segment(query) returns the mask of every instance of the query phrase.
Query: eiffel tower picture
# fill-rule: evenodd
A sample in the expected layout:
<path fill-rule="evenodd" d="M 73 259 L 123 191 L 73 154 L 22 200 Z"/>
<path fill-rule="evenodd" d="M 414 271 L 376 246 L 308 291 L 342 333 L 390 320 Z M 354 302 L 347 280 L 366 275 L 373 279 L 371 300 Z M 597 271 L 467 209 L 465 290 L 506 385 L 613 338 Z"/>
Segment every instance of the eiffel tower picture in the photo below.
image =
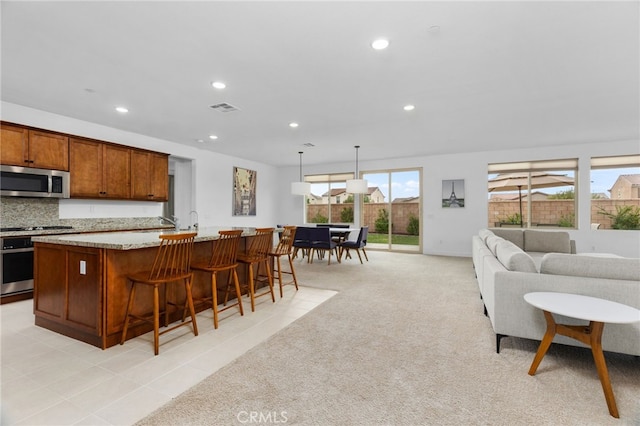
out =
<path fill-rule="evenodd" d="M 442 208 L 457 208 L 464 207 L 464 182 L 463 178 L 458 180 L 443 180 L 442 191 Z"/>

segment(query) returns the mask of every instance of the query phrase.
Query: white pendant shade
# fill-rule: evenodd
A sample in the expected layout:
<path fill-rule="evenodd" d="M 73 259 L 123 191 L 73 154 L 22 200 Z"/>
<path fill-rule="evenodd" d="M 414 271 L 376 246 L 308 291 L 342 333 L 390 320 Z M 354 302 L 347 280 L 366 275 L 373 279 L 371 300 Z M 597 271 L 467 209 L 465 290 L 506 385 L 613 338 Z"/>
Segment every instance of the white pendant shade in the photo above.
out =
<path fill-rule="evenodd" d="M 300 177 L 298 182 L 292 182 L 291 187 L 291 193 L 294 195 L 311 195 L 311 183 L 303 181 L 302 164 L 302 156 L 303 152 L 299 152 L 300 160 Z"/>
<path fill-rule="evenodd" d="M 364 194 L 368 193 L 368 184 L 367 180 L 363 179 L 352 179 L 346 181 L 346 192 L 352 194 Z M 359 177 L 358 170 L 358 151 L 360 147 L 357 145 L 353 147 L 356 149 L 356 155 L 355 170 L 354 177 Z"/>
<path fill-rule="evenodd" d="M 309 195 L 311 192 L 311 184 L 308 182 L 292 182 L 291 185 L 291 193 L 294 195 Z"/>
<path fill-rule="evenodd" d="M 364 179 L 353 179 L 346 181 L 346 192 L 353 194 L 364 194 L 368 193 L 368 181 Z"/>

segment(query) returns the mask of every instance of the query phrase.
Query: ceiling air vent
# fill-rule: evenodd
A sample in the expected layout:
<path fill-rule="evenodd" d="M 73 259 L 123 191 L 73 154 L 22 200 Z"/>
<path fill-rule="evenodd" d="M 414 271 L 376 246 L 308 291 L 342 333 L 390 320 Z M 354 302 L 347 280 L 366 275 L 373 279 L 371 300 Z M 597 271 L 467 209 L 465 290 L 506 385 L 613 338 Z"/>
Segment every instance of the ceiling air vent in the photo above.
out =
<path fill-rule="evenodd" d="M 211 105 L 210 108 L 220 112 L 231 112 L 238 111 L 239 109 L 227 103 L 218 103 L 220 104 Z"/>
<path fill-rule="evenodd" d="M 307 147 L 313 147 L 316 146 L 312 143 L 304 143 L 303 145 Z"/>

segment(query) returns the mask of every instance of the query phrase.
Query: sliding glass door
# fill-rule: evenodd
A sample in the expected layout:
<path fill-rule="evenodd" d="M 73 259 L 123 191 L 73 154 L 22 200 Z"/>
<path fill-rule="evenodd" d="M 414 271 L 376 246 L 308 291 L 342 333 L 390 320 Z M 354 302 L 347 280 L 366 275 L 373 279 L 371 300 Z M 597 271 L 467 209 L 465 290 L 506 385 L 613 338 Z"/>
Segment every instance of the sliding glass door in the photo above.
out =
<path fill-rule="evenodd" d="M 421 230 L 420 221 L 422 209 L 422 201 L 420 184 L 422 169 L 398 169 L 363 173 L 363 178 L 368 181 L 369 193 L 363 197 L 361 213 L 362 218 L 361 223 L 369 226 L 369 234 L 367 246 L 372 248 L 408 252 L 422 252 L 421 243 Z"/>

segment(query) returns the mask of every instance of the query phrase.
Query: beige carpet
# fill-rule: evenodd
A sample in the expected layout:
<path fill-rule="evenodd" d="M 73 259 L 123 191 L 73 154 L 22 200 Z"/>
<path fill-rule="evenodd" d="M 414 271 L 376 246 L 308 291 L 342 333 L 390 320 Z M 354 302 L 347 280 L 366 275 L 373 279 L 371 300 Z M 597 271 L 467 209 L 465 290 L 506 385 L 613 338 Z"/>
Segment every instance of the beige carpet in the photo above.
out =
<path fill-rule="evenodd" d="M 336 265 L 295 263 L 302 285 L 338 290 L 337 295 L 138 423 L 142 425 L 236 425 L 249 424 L 334 425 L 608 425 L 640 424 L 640 358 L 606 353 L 611 379 L 621 418 L 617 420 L 609 416 L 604 397 L 589 350 L 553 344 L 534 377 L 526 374 L 539 342 L 513 338 L 503 338 L 501 353 L 495 354 L 495 338 L 488 319 L 484 315 L 470 259 L 446 257 L 370 252 L 370 262 L 360 265 L 357 259 Z"/>

